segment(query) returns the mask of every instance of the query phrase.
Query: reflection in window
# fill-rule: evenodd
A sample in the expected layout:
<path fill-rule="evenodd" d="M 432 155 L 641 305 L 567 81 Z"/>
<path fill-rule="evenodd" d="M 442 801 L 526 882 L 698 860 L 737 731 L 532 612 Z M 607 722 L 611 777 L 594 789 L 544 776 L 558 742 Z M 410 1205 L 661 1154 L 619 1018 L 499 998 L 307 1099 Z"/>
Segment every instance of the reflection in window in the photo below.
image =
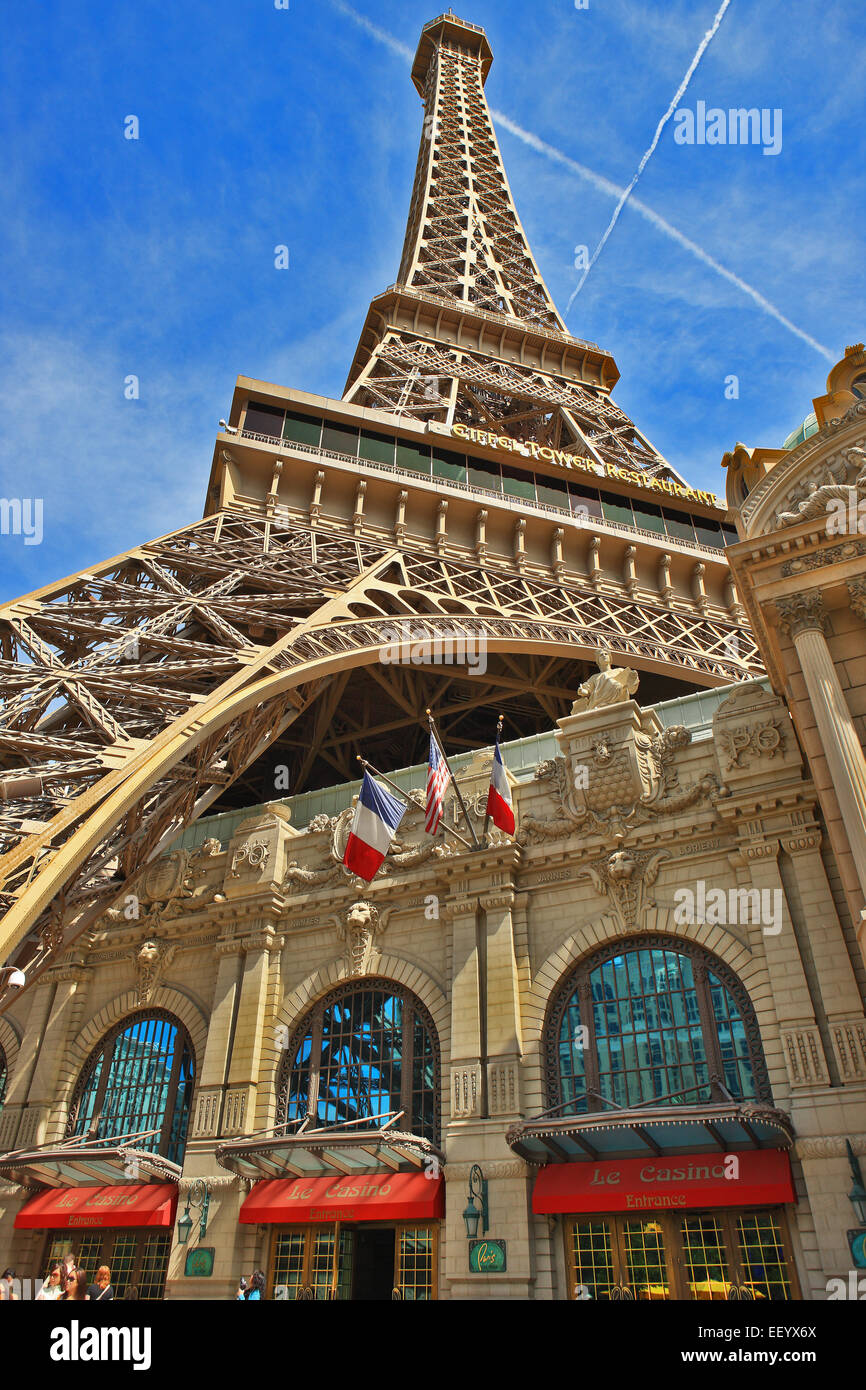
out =
<path fill-rule="evenodd" d="M 90 1139 L 115 1138 L 156 1131 L 135 1146 L 164 1156 L 174 1163 L 182 1163 L 194 1080 L 194 1063 L 190 1041 L 184 1029 L 167 1014 L 157 1012 L 136 1015 L 120 1024 L 100 1043 L 85 1067 L 73 1097 L 68 1126 L 69 1135 L 87 1135 Z"/>
<path fill-rule="evenodd" d="M 381 1124 L 388 1112 L 405 1112 L 397 1127 L 436 1141 L 438 1131 L 439 1053 L 435 1028 L 426 1010 L 414 996 L 385 980 L 354 982 L 322 1000 L 300 1025 L 287 1052 L 279 1082 L 278 1125 L 310 1114 L 312 1124 L 339 1124 L 366 1118 Z"/>
<path fill-rule="evenodd" d="M 626 1108 L 648 1101 L 692 1105 L 722 1098 L 710 1081 L 716 1075 L 734 1099 L 758 1098 L 758 1076 L 764 1077 L 763 1059 L 754 1057 L 747 1028 L 754 1021 L 748 1000 L 737 981 L 697 948 L 681 949 L 682 943 L 671 940 L 664 945 L 628 950 L 608 948 L 572 973 L 554 1000 L 546 1029 L 552 1104 L 566 1103 L 561 1113 L 584 1113 L 605 1108 L 604 1100 Z"/>

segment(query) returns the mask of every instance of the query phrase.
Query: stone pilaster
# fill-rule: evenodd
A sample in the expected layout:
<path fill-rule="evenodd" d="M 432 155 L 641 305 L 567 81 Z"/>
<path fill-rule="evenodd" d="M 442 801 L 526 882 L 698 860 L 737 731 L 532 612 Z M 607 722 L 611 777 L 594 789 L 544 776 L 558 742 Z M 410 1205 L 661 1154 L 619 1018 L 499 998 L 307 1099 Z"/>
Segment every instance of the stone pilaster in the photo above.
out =
<path fill-rule="evenodd" d="M 509 888 L 489 893 L 480 899 L 486 915 L 487 969 L 486 1010 L 487 1024 L 486 1050 L 487 1056 L 488 1110 L 490 1115 L 517 1115 L 521 1113 L 519 1086 L 519 1060 L 522 1050 L 519 986 L 512 915 L 516 895 Z"/>
<path fill-rule="evenodd" d="M 245 952 L 240 990 L 240 1002 L 235 1025 L 228 1081 L 224 1103 L 222 1131 L 225 1136 L 248 1133 L 255 1129 L 255 1102 L 259 1076 L 262 1069 L 262 1057 L 267 1019 L 270 951 L 282 949 L 284 941 L 269 925 L 241 939 Z"/>
<path fill-rule="evenodd" d="M 442 915 L 451 920 L 452 954 L 451 1043 L 450 1110 L 452 1122 L 482 1115 L 481 1034 L 480 999 L 480 968 L 477 937 L 477 905 L 474 899 L 461 899 L 443 905 Z"/>

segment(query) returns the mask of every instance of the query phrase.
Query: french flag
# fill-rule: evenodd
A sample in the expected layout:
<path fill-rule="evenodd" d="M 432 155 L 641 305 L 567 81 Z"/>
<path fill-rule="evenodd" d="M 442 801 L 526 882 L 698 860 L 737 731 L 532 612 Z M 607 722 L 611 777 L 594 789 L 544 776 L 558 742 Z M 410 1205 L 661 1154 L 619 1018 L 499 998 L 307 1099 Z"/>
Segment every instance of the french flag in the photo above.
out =
<path fill-rule="evenodd" d="M 497 733 L 494 756 L 487 802 L 486 813 L 497 827 L 508 835 L 514 835 L 515 823 L 511 794 L 501 754 L 499 738 Z"/>
<path fill-rule="evenodd" d="M 407 806 L 382 787 L 365 771 L 351 831 L 347 842 L 343 863 L 353 873 L 368 882 L 372 880 L 384 860 Z"/>

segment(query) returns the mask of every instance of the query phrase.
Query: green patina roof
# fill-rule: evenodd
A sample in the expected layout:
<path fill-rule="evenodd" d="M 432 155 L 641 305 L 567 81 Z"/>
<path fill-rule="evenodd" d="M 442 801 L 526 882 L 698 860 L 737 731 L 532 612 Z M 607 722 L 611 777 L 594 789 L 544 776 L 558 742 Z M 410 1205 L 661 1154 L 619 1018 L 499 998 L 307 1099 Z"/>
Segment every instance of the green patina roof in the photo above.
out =
<path fill-rule="evenodd" d="M 799 427 L 788 436 L 782 446 L 784 450 L 791 450 L 812 435 L 818 432 L 819 426 L 814 412 L 808 415 Z"/>

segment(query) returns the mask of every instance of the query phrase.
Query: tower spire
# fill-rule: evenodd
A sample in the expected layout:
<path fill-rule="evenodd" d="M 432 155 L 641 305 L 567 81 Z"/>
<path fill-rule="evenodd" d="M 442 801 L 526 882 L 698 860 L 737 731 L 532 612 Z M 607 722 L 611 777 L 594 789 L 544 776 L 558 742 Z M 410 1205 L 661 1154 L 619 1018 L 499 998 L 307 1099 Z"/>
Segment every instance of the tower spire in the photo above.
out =
<path fill-rule="evenodd" d="M 425 107 L 421 142 L 397 282 L 372 302 L 347 382 L 344 400 L 424 421 L 431 429 L 465 426 L 575 454 L 594 463 L 677 475 L 608 394 L 620 376 L 612 357 L 600 347 L 569 335 L 535 262 L 511 194 L 483 88 L 494 57 L 484 30 L 447 12 L 423 27 L 411 75 Z"/>

